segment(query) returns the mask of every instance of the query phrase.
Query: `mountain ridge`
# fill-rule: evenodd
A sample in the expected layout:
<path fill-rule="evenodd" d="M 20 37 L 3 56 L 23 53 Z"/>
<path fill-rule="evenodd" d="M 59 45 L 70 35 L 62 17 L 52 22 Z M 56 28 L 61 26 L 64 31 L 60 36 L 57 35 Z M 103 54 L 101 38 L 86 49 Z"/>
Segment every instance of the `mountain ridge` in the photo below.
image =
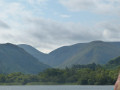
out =
<path fill-rule="evenodd" d="M 49 66 L 44 64 L 41 62 L 40 62 L 34 57 L 28 53 L 23 49 L 19 47 L 16 45 L 9 43 L 5 43 L 7 44 L 0 44 L 0 73 L 7 73 L 18 72 L 29 73 L 34 74 L 42 71 L 48 68 L 49 68 Z"/>
<path fill-rule="evenodd" d="M 109 60 L 114 58 L 118 56 L 119 56 L 120 50 L 120 42 L 108 42 L 102 41 L 98 40 L 100 41 L 94 41 L 86 43 L 79 43 L 72 45 L 60 47 L 54 50 L 47 54 L 46 55 L 45 57 L 49 57 L 45 59 L 42 60 L 48 64 L 53 67 L 57 67 L 59 68 L 68 66 L 68 67 L 75 64 L 88 64 L 92 63 L 101 64 L 106 64 Z"/>

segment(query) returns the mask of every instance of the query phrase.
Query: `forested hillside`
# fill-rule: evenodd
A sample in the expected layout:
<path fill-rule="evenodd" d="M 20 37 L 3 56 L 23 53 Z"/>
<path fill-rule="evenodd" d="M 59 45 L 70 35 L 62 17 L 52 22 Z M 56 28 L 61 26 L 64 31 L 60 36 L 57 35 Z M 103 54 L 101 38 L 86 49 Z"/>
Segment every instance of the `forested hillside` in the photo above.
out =
<path fill-rule="evenodd" d="M 0 44 L 0 73 L 7 73 L 5 74 L 16 72 L 20 72 L 24 73 L 35 74 L 44 70 L 48 68 L 49 68 L 51 67 L 47 65 L 42 63 L 43 62 L 38 61 L 38 59 L 37 59 L 28 53 L 23 49 L 18 47 L 19 46 L 12 44 L 9 43 L 5 44 Z"/>
<path fill-rule="evenodd" d="M 0 84 L 9 85 L 40 85 L 58 85 L 56 84 L 63 85 L 113 85 L 115 82 L 118 76 L 120 69 L 120 65 L 117 67 L 112 66 L 112 68 L 106 68 L 106 65 L 107 67 L 109 63 L 105 65 L 98 65 L 94 63 L 93 64 L 83 65 L 74 65 L 70 68 L 60 69 L 51 68 L 39 73 L 39 74 L 34 75 L 19 73 L 4 74 L 0 74 Z M 118 58 L 114 60 L 115 62 L 119 60 L 120 62 L 120 58 Z M 112 61 L 109 62 L 113 62 L 113 59 Z"/>
<path fill-rule="evenodd" d="M 49 65 L 52 67 L 64 68 L 67 67 L 65 66 L 70 67 L 75 64 L 80 64 L 82 65 L 94 63 L 99 64 L 105 64 L 110 60 L 119 56 L 120 54 L 120 42 L 111 42 L 95 41 L 91 41 L 93 42 L 84 43 L 80 43 L 68 46 L 64 46 L 56 49 L 49 53 L 50 54 L 45 54 L 37 50 L 33 47 L 28 45 L 17 45 L 19 46 L 35 57 L 40 61 Z"/>

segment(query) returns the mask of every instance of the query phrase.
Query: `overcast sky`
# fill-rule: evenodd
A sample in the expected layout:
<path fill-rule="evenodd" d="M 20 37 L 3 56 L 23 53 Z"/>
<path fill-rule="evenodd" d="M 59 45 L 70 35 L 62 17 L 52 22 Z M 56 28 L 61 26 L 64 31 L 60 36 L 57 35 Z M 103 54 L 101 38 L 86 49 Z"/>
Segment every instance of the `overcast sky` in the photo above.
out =
<path fill-rule="evenodd" d="M 89 42 L 94 40 L 113 41 L 120 41 L 120 0 L 0 0 L 0 43 L 7 43 L 7 42 L 15 44 L 28 44 L 33 46 L 43 52 L 47 53 L 59 47 L 66 45 L 71 45 L 76 43 Z"/>

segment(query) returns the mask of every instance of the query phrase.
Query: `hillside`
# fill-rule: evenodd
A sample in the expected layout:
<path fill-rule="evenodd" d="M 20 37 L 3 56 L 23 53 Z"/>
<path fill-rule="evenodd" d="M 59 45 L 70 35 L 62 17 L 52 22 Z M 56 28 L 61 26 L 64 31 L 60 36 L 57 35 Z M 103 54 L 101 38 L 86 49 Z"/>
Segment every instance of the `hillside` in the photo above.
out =
<path fill-rule="evenodd" d="M 76 54 L 80 49 L 81 52 L 82 48 L 83 48 L 87 45 L 83 43 L 79 44 L 76 44 L 74 45 L 61 47 L 55 50 L 54 50 L 48 54 L 50 55 L 54 58 L 51 60 L 51 62 L 54 66 L 58 66 L 65 62 L 65 60 L 72 58 L 70 57 Z"/>
<path fill-rule="evenodd" d="M 111 68 L 109 69 L 113 68 L 111 69 L 115 68 L 120 67 L 120 56 L 118 57 L 113 59 L 108 62 L 105 66 L 107 68 Z"/>
<path fill-rule="evenodd" d="M 49 64 L 50 66 L 49 62 L 50 64 L 49 60 L 51 60 L 53 58 L 49 56 L 51 55 L 46 54 L 41 52 L 35 48 L 29 45 L 23 44 L 19 44 L 18 46 L 22 48 L 30 54 L 36 58 L 41 62 L 46 63 L 44 64 Z"/>
<path fill-rule="evenodd" d="M 34 57 L 26 52 L 24 49 L 18 47 L 18 46 L 8 43 L 6 44 L 0 44 L 0 73 L 8 73 L 17 72 L 30 73 L 34 74 L 42 71 L 46 69 L 47 68 L 49 68 L 49 66 L 44 64 L 40 62 Z"/>
<path fill-rule="evenodd" d="M 71 46 L 66 46 L 59 48 L 55 50 L 54 50 L 48 54 L 43 53 L 38 50 L 35 48 L 29 45 L 23 44 L 19 44 L 21 45 L 17 45 L 22 48 L 30 54 L 36 58 L 40 61 L 53 67 L 55 67 L 59 65 L 64 62 L 64 60 L 68 59 L 69 57 L 75 54 L 78 50 L 78 48 L 84 47 L 84 44 L 78 45 L 80 44 L 78 44 Z"/>
<path fill-rule="evenodd" d="M 61 68 L 62 66 L 62 68 L 68 66 L 68 67 L 73 65 L 76 64 L 81 64 L 81 65 L 94 63 L 99 64 L 105 64 L 110 60 L 114 58 L 119 56 L 120 50 L 120 42 L 110 42 L 96 41 L 92 41 L 94 42 L 84 43 L 80 43 L 68 46 L 64 46 L 56 49 L 49 53 L 50 54 L 45 54 L 37 50 L 33 47 L 28 45 L 18 45 L 21 47 L 33 56 L 37 58 L 40 61 L 53 67 L 57 67 Z"/>
<path fill-rule="evenodd" d="M 109 60 L 119 56 L 120 50 L 120 46 L 116 45 L 117 44 L 110 42 L 112 43 L 103 42 L 99 41 L 101 42 L 97 41 L 99 42 L 95 41 L 97 42 L 91 42 L 87 44 L 86 45 L 82 50 L 82 52 L 80 49 L 78 53 L 71 57 L 62 64 L 61 66 L 70 66 L 74 64 L 88 64 L 93 63 L 102 64 L 106 64 Z"/>

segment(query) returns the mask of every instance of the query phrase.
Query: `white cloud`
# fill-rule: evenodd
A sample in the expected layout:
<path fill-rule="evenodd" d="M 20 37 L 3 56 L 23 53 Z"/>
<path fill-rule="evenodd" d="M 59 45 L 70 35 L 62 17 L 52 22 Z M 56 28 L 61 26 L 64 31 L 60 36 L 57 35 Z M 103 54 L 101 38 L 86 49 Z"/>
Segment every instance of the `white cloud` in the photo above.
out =
<path fill-rule="evenodd" d="M 108 41 L 112 40 L 117 41 L 115 40 L 120 40 L 120 32 L 119 27 L 120 29 L 120 24 L 116 21 L 112 21 L 100 22 L 95 25 L 87 27 L 82 25 L 83 24 L 78 23 L 58 22 L 53 20 L 41 18 L 31 18 L 33 19 L 29 19 L 27 24 L 29 25 L 28 31 L 25 33 L 29 32 L 30 37 L 34 40 L 30 41 L 32 43 L 36 43 L 37 41 L 36 48 L 37 46 L 40 50 L 44 50 L 39 48 L 47 48 L 46 52 L 57 48 L 64 45 L 69 45 L 75 43 L 90 41 L 97 40 L 104 40 Z"/>
<path fill-rule="evenodd" d="M 38 48 L 39 50 L 44 52 L 48 52 L 59 47 L 64 45 L 68 45 L 76 43 L 89 41 L 98 40 L 120 40 L 120 34 L 119 27 L 120 29 L 120 24 L 114 21 L 114 22 L 111 21 L 98 23 L 94 26 L 88 27 L 88 26 L 86 27 L 79 23 L 60 22 L 49 19 L 41 18 L 27 18 L 24 24 L 25 28 L 22 28 L 22 30 L 18 29 L 17 30 L 13 29 L 7 31 L 1 30 L 0 31 L 0 42 L 11 42 L 17 44 L 26 43 L 33 46 Z"/>
<path fill-rule="evenodd" d="M 119 20 L 115 21 L 108 21 L 102 22 L 97 24 L 96 27 L 97 28 L 102 31 L 103 35 L 103 40 L 114 41 L 120 41 L 120 25 Z"/>
<path fill-rule="evenodd" d="M 105 14 L 110 13 L 116 13 L 120 12 L 120 0 L 59 0 L 61 4 L 68 8 L 69 10 L 74 11 L 90 11 L 100 13 L 107 13 Z"/>
<path fill-rule="evenodd" d="M 8 2 L 2 1 L 0 7 L 0 11 L 1 11 L 0 15 L 0 19 L 3 21 L 5 21 L 9 24 L 16 27 L 16 26 L 18 26 L 13 24 L 18 24 L 22 22 L 25 17 L 32 17 L 33 16 L 32 11 L 28 10 L 26 10 L 26 8 L 22 3 L 16 2 Z"/>
<path fill-rule="evenodd" d="M 64 14 L 63 14 L 61 15 L 60 16 L 60 17 L 65 18 L 70 18 L 72 16 Z"/>
<path fill-rule="evenodd" d="M 38 4 L 46 2 L 48 0 L 25 0 L 31 4 Z"/>
<path fill-rule="evenodd" d="M 39 50 L 46 52 L 50 51 L 64 45 L 70 45 L 70 44 L 82 42 L 96 40 L 96 39 L 105 40 L 120 40 L 120 32 L 119 27 L 120 29 L 119 18 L 117 22 L 115 21 L 100 22 L 95 25 L 88 26 L 84 26 L 80 23 L 67 22 L 63 22 L 55 21 L 51 19 L 46 19 L 39 16 L 40 17 L 36 17 L 35 13 L 34 9 L 37 9 L 39 11 L 40 8 L 37 8 L 31 7 L 34 8 L 33 10 L 28 9 L 24 4 L 25 3 L 17 2 L 5 2 L 4 0 L 0 0 L 0 25 L 0 42 L 5 42 L 3 43 L 9 42 L 18 44 L 24 43 L 29 44 L 35 47 L 39 48 Z M 115 14 L 118 10 L 119 6 L 114 6 L 113 3 L 119 4 L 120 2 L 119 0 L 105 0 L 111 3 L 107 4 L 102 2 L 103 0 L 78 0 L 61 0 L 61 3 L 71 10 L 73 11 L 90 10 L 94 12 L 98 12 L 99 11 L 103 13 L 109 12 L 115 12 Z M 38 3 L 40 4 L 45 1 L 43 0 L 29 0 L 25 2 L 29 2 L 31 4 L 36 4 Z M 63 14 L 59 16 L 63 18 L 69 18 L 72 16 L 65 14 Z M 9 28 L 11 29 L 7 28 L 5 31 L 5 27 L 11 27 Z"/>
<path fill-rule="evenodd" d="M 103 31 L 104 39 L 104 40 L 115 41 L 120 41 L 120 32 L 115 32 L 108 29 L 106 29 Z"/>
<path fill-rule="evenodd" d="M 102 32 L 100 31 L 96 31 L 92 28 L 88 28 L 83 26 L 79 23 L 71 23 L 65 22 L 67 23 L 63 22 L 65 23 L 61 22 L 58 22 L 53 20 L 41 18 L 33 18 L 26 20 L 29 22 L 25 25 L 29 27 L 28 28 L 26 32 L 27 33 L 29 33 L 29 37 L 31 37 L 26 41 L 29 43 L 33 43 L 33 46 L 40 48 L 43 48 L 44 46 L 44 50 L 46 47 L 48 52 L 48 50 L 52 50 L 61 46 L 65 45 L 69 45 L 71 44 L 80 42 L 85 41 L 91 41 L 95 39 L 101 39 L 102 37 L 101 38 Z"/>
<path fill-rule="evenodd" d="M 93 4 L 91 0 L 60 0 L 60 1 L 63 5 L 67 7 L 72 11 L 79 11 L 85 9 L 89 9 L 89 7 L 87 6 L 94 7 L 94 2 Z"/>

